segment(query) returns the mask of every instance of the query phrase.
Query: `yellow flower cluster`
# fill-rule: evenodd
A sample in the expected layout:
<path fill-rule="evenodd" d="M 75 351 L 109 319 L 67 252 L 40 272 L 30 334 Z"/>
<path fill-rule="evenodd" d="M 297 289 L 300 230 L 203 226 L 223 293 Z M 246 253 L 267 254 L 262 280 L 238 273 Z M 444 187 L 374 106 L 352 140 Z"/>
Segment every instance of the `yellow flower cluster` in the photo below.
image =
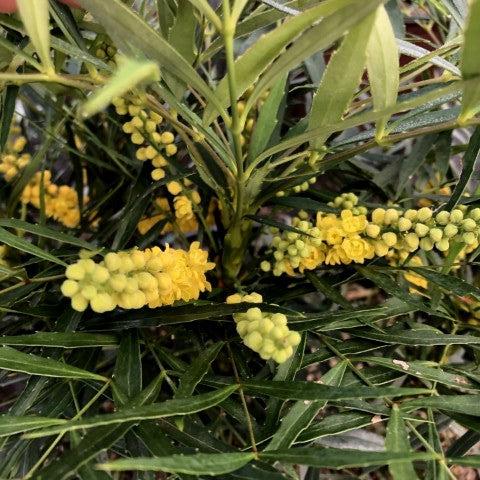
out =
<path fill-rule="evenodd" d="M 43 175 L 44 203 L 46 216 L 60 222 L 71 229 L 79 225 L 80 218 L 80 214 L 77 191 L 68 185 L 57 185 L 51 181 L 52 173 L 48 170 L 44 170 Z M 26 204 L 30 203 L 35 207 L 39 209 L 41 206 L 41 192 L 42 172 L 37 172 L 29 183 L 24 189 L 21 196 L 22 203 Z M 87 202 L 88 198 L 84 200 Z"/>
<path fill-rule="evenodd" d="M 479 246 L 480 228 L 480 207 L 469 210 L 465 206 L 458 207 L 450 212 L 442 211 L 435 215 L 430 208 L 411 209 L 404 211 L 393 208 L 377 208 L 372 211 L 368 220 L 361 207 L 357 207 L 358 199 L 354 196 L 350 196 L 348 201 L 353 203 L 352 208 L 341 210 L 340 215 L 317 212 L 315 226 L 308 218 L 308 214 L 300 212 L 298 217 L 294 217 L 292 224 L 299 232 L 287 231 L 274 237 L 272 241 L 274 262 L 273 273 L 278 276 L 285 272 L 292 276 L 298 268 L 300 272 L 317 268 L 321 264 L 334 265 L 338 264 L 361 263 L 376 256 L 381 257 L 391 257 L 403 252 L 409 254 L 419 250 L 428 251 L 435 249 L 440 252 L 448 252 L 451 242 L 464 243 L 463 255 L 468 254 Z M 260 267 L 267 272 L 272 268 L 270 262 L 263 261 Z M 341 205 L 344 199 L 337 200 L 333 203 Z"/>
<path fill-rule="evenodd" d="M 262 312 L 257 306 L 249 309 L 244 313 L 238 313 L 233 315 L 236 325 L 237 331 L 247 347 L 258 353 L 264 360 L 272 359 L 278 363 L 284 363 L 293 353 L 293 348 L 300 343 L 301 338 L 298 332 L 290 330 L 287 325 L 287 317 L 281 313 L 268 313 Z M 235 304 L 243 302 L 260 303 L 264 300 L 261 295 L 255 292 L 247 295 L 234 294 L 226 298 L 227 304 Z"/>
<path fill-rule="evenodd" d="M 175 155 L 178 149 L 174 143 L 175 137 L 173 133 L 169 131 L 161 131 L 160 127 L 163 121 L 162 116 L 146 107 L 146 99 L 145 95 L 137 95 L 130 98 L 118 98 L 113 100 L 116 111 L 119 115 L 128 115 L 132 118 L 123 124 L 123 131 L 129 135 L 132 143 L 139 146 L 136 152 L 136 158 L 141 161 L 149 160 L 154 168 L 151 174 L 152 178 L 157 181 L 165 178 L 165 172 L 164 167 L 168 164 L 164 154 L 168 157 Z"/>
<path fill-rule="evenodd" d="M 115 253 L 111 252 L 106 255 L 103 260 L 97 263 L 91 259 L 82 258 L 67 267 L 65 274 L 67 278 L 60 287 L 64 296 L 71 298 L 72 309 L 83 311 L 89 307 L 98 314 L 113 310 L 118 306 L 124 309 L 138 309 L 144 307 L 155 308 L 165 305 L 171 305 L 178 300 L 188 301 L 198 299 L 201 292 L 210 291 L 211 287 L 204 274 L 216 265 L 208 260 L 208 254 L 200 248 L 199 242 L 193 242 L 188 251 L 178 249 L 153 247 L 142 251 L 137 249 Z"/>
<path fill-rule="evenodd" d="M 183 179 L 183 182 L 176 181 L 172 181 L 167 184 L 167 189 L 170 194 L 174 196 L 173 204 L 174 210 L 176 227 L 183 233 L 189 233 L 198 230 L 198 223 L 194 211 L 194 206 L 200 204 L 201 200 L 199 193 L 191 188 L 193 184 L 187 179 Z M 170 205 L 166 198 L 159 197 L 155 201 L 155 206 L 159 213 L 150 217 L 146 217 L 139 222 L 137 227 L 140 233 L 144 234 L 159 222 L 170 216 Z M 169 221 L 162 230 L 163 234 L 173 230 L 173 225 Z"/>
<path fill-rule="evenodd" d="M 30 153 L 23 153 L 27 141 L 25 137 L 19 134 L 21 131 L 19 126 L 14 124 L 11 128 L 9 138 L 6 144 L 4 153 L 1 154 L 0 159 L 0 172 L 4 177 L 7 182 L 11 182 L 16 177 L 19 172 L 25 168 L 31 159 Z"/>

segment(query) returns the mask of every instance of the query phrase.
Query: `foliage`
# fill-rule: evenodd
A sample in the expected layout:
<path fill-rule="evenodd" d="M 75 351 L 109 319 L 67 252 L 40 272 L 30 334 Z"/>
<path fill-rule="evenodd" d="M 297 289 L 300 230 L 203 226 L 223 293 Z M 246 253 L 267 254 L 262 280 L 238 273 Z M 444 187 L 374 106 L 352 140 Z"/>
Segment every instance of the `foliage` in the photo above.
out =
<path fill-rule="evenodd" d="M 476 159 L 480 148 L 480 59 L 478 55 L 480 0 L 361 0 L 249 1 L 165 0 L 78 0 L 79 9 L 53 0 L 18 0 L 18 13 L 0 15 L 1 120 L 0 131 L 0 278 L 2 414 L 0 418 L 0 478 L 62 479 L 155 478 L 317 479 L 340 474 L 354 478 L 445 479 L 480 466 L 480 456 L 467 453 L 480 439 L 480 377 L 478 366 L 480 315 L 479 271 L 480 215 Z M 461 426 L 463 433 L 452 438 L 451 425 Z"/>

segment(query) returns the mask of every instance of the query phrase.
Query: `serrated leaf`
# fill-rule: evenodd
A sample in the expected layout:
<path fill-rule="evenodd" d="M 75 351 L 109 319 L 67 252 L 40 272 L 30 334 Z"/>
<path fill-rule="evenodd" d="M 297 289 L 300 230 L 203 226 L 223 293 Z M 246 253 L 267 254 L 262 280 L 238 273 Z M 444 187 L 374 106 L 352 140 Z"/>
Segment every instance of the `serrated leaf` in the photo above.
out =
<path fill-rule="evenodd" d="M 314 95 L 308 121 L 308 128 L 310 129 L 333 124 L 341 120 L 344 113 L 351 101 L 359 83 L 366 64 L 367 46 L 376 14 L 374 13 L 367 16 L 350 30 L 346 35 L 337 51 L 333 54 L 328 63 L 320 84 Z M 329 135 L 322 135 L 309 142 L 312 148 L 317 149 L 323 146 Z"/>
<path fill-rule="evenodd" d="M 87 371 L 61 362 L 50 358 L 46 358 L 31 354 L 27 354 L 6 346 L 0 347 L 0 368 L 5 370 L 23 372 L 32 375 L 48 376 L 53 377 L 79 379 L 87 379 L 105 381 L 105 377 Z"/>
<path fill-rule="evenodd" d="M 407 432 L 402 415 L 397 405 L 393 405 L 387 428 L 385 447 L 388 452 L 394 452 L 403 453 L 408 455 L 411 451 L 411 447 L 408 438 Z M 392 476 L 396 480 L 409 480 L 418 478 L 411 462 L 396 462 L 389 465 L 389 470 Z"/>
<path fill-rule="evenodd" d="M 201 454 L 191 455 L 174 455 L 166 457 L 122 459 L 114 462 L 99 465 L 96 467 L 103 470 L 112 471 L 138 470 L 147 471 L 162 471 L 172 473 L 183 473 L 195 475 L 220 475 L 235 471 L 242 467 L 254 459 L 256 455 L 251 452 L 237 452 L 235 453 Z"/>
<path fill-rule="evenodd" d="M 54 74 L 54 68 L 50 54 L 50 47 L 49 4 L 48 0 L 17 0 L 17 4 L 20 16 L 31 41 L 35 48 L 42 62 L 45 72 L 49 74 Z"/>
<path fill-rule="evenodd" d="M 179 399 L 167 400 L 162 403 L 154 403 L 149 405 L 132 408 L 125 408 L 117 412 L 110 414 L 98 415 L 83 419 L 70 421 L 66 423 L 59 429 L 54 427 L 38 431 L 28 435 L 28 438 L 35 438 L 47 436 L 55 434 L 61 431 L 69 431 L 92 428 L 105 425 L 110 425 L 154 419 L 158 419 L 171 416 L 186 415 L 198 412 L 212 407 L 220 403 L 238 389 L 238 385 L 232 385 L 212 392 L 190 397 L 186 399 Z"/>
<path fill-rule="evenodd" d="M 39 332 L 34 334 L 13 336 L 4 336 L 0 337 L 0 345 L 38 346 L 49 347 L 74 348 L 80 348 L 106 346 L 116 346 L 118 343 L 117 337 L 111 335 L 93 334 L 78 332 L 63 333 L 61 332 Z"/>

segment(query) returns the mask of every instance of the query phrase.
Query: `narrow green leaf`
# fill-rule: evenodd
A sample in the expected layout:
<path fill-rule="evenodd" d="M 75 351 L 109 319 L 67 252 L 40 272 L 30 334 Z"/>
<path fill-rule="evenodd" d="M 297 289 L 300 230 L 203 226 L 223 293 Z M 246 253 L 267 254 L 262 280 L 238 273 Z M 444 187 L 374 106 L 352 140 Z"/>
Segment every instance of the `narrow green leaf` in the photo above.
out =
<path fill-rule="evenodd" d="M 287 76 L 282 76 L 272 88 L 265 102 L 262 106 L 254 127 L 253 133 L 249 143 L 249 159 L 251 160 L 257 157 L 268 145 L 273 133 L 278 126 L 280 120 L 279 115 L 280 106 L 285 97 L 285 89 Z"/>
<path fill-rule="evenodd" d="M 235 62 L 235 72 L 237 88 L 237 96 L 241 96 L 257 79 L 290 42 L 321 18 L 326 17 L 352 3 L 352 0 L 328 0 L 307 10 L 296 16 L 291 17 L 278 27 L 262 36 L 241 56 Z M 215 91 L 215 95 L 223 107 L 228 107 L 230 104 L 228 82 L 228 76 L 225 76 L 219 83 Z M 208 125 L 214 120 L 216 115 L 213 106 L 208 104 L 204 113 L 204 122 Z M 344 32 L 337 32 L 337 38 Z M 323 47 L 319 44 L 318 51 Z M 303 59 L 299 58 L 298 63 Z M 277 75 L 276 79 L 281 78 Z"/>
<path fill-rule="evenodd" d="M 465 29 L 463 48 L 460 65 L 463 79 L 477 79 L 475 82 L 464 86 L 463 92 L 462 109 L 459 119 L 461 121 L 466 121 L 475 115 L 480 110 L 480 82 L 477 80 L 480 75 L 480 59 L 478 53 L 478 40 L 480 37 L 480 2 L 477 0 L 470 2 L 469 9 L 469 13 Z"/>
<path fill-rule="evenodd" d="M 25 436 L 29 438 L 35 438 L 53 435 L 62 431 L 68 431 L 92 428 L 104 425 L 123 424 L 123 423 L 162 418 L 172 416 L 192 414 L 212 407 L 220 403 L 238 389 L 238 385 L 232 385 L 222 389 L 184 399 L 178 399 L 168 400 L 162 403 L 154 403 L 149 405 L 132 408 L 125 408 L 115 413 L 100 415 L 78 420 L 73 420 L 66 423 L 60 428 L 53 427 L 41 430 Z"/>
<path fill-rule="evenodd" d="M 33 224 L 17 219 L 0 219 L 0 226 L 20 230 L 31 233 L 40 237 L 52 239 L 64 243 L 72 245 L 89 250 L 96 250 L 95 246 L 85 240 L 79 239 L 71 235 L 63 233 L 52 228 L 43 225 Z"/>
<path fill-rule="evenodd" d="M 23 372 L 32 375 L 46 376 L 63 378 L 86 379 L 105 381 L 105 377 L 101 376 L 59 361 L 31 354 L 21 352 L 9 347 L 4 346 L 0 348 L 0 368 L 11 371 Z"/>
<path fill-rule="evenodd" d="M 36 246 L 32 244 L 25 239 L 9 232 L 3 228 L 0 227 L 0 242 L 7 245 L 11 247 L 30 254 L 34 256 L 65 267 L 68 265 L 56 257 L 43 250 Z"/>
<path fill-rule="evenodd" d="M 418 330 L 395 331 L 391 333 L 382 334 L 377 332 L 359 331 L 351 332 L 356 336 L 389 344 L 393 344 L 421 346 L 444 345 L 452 344 L 461 345 L 480 344 L 480 337 L 476 337 L 469 335 L 462 335 L 444 334 L 437 330 L 424 329 Z"/>
<path fill-rule="evenodd" d="M 467 467 L 474 467 L 479 468 L 480 466 L 480 455 L 466 455 L 466 456 L 458 458 L 454 457 L 445 459 L 449 465 L 450 464 L 459 465 Z"/>
<path fill-rule="evenodd" d="M 9 135 L 16 104 L 19 88 L 17 85 L 9 85 L 4 88 L 1 110 L 0 127 L 0 152 L 3 152 Z"/>
<path fill-rule="evenodd" d="M 407 401 L 401 405 L 401 410 L 406 412 L 418 409 L 419 408 L 434 408 L 440 410 L 455 412 L 475 416 L 480 416 L 480 395 L 440 395 L 438 396 L 420 398 L 408 401 Z"/>
<path fill-rule="evenodd" d="M 326 401 L 316 401 L 310 402 L 306 401 L 297 401 L 290 409 L 286 415 L 282 418 L 280 426 L 273 436 L 269 443 L 264 450 L 265 451 L 288 448 L 292 445 L 298 436 L 307 428 L 317 415 L 320 410 L 325 407 Z M 339 363 L 323 376 L 323 381 L 326 385 L 339 386 L 341 382 L 347 367 L 347 362 L 344 361 Z"/>
<path fill-rule="evenodd" d="M 117 354 L 117 358 L 114 371 L 114 379 L 116 387 L 120 389 L 124 396 L 128 399 L 130 399 L 139 394 L 142 389 L 142 369 L 140 347 L 138 332 L 137 330 L 130 330 L 123 335 Z"/>
<path fill-rule="evenodd" d="M 196 358 L 194 362 L 185 372 L 181 377 L 178 389 L 175 393 L 175 398 L 186 398 L 192 395 L 196 387 L 201 381 L 206 374 L 207 374 L 211 364 L 215 359 L 223 346 L 223 342 L 217 342 L 206 350 L 198 357 Z"/>
<path fill-rule="evenodd" d="M 198 6 L 202 5 L 207 9 L 208 2 L 200 0 L 179 0 L 178 3 L 175 21 L 170 31 L 169 42 L 176 51 L 190 64 L 192 64 L 196 56 L 195 47 L 195 31 L 197 23 L 194 12 L 193 6 L 194 2 Z"/>
<path fill-rule="evenodd" d="M 452 210 L 455 206 L 463 194 L 468 183 L 473 173 L 476 161 L 480 148 L 480 127 L 476 127 L 469 141 L 468 146 L 463 158 L 461 175 L 450 198 L 450 199 L 444 209 Z M 479 5 L 480 2 L 476 1 Z M 479 9 L 479 15 L 480 13 L 480 7 Z M 480 86 L 480 81 L 478 83 Z"/>
<path fill-rule="evenodd" d="M 331 468 L 338 469 L 384 465 L 407 461 L 435 459 L 436 454 L 427 452 L 423 453 L 393 452 L 374 452 L 348 449 L 326 448 L 299 448 L 288 450 L 280 450 L 268 452 L 263 452 L 259 454 L 260 459 L 276 461 L 283 463 L 305 465 L 320 468 Z"/>
<path fill-rule="evenodd" d="M 97 468 L 104 470 L 111 471 L 139 470 L 144 471 L 162 471 L 172 473 L 184 473 L 194 475 L 220 475 L 235 471 L 242 467 L 254 459 L 255 455 L 251 452 L 238 452 L 234 453 L 203 454 L 189 455 L 174 455 L 166 457 L 146 458 L 121 459 L 114 462 L 98 465 Z"/>
<path fill-rule="evenodd" d="M 28 34 L 41 60 L 46 73 L 50 74 L 54 73 L 54 68 L 50 54 L 49 9 L 48 0 L 17 0 L 17 4 L 21 19 Z"/>
<path fill-rule="evenodd" d="M 310 129 L 333 124 L 339 121 L 350 103 L 359 83 L 366 64 L 367 46 L 376 15 L 375 13 L 367 16 L 347 33 L 339 49 L 333 54 L 328 63 L 320 84 L 313 98 L 312 105 L 308 121 L 308 128 Z M 323 146 L 329 135 L 324 135 L 316 138 L 310 142 L 312 148 L 317 149 Z"/>
<path fill-rule="evenodd" d="M 253 396 L 271 396 L 288 400 L 323 400 L 325 401 L 334 400 L 364 398 L 377 398 L 403 396 L 412 395 L 431 392 L 427 389 L 383 387 L 379 388 L 361 387 L 350 388 L 334 387 L 310 382 L 294 381 L 242 380 L 240 381 L 245 392 Z"/>
<path fill-rule="evenodd" d="M 195 89 L 208 100 L 210 104 L 226 117 L 225 109 L 221 107 L 217 98 L 209 87 L 188 62 L 157 32 L 152 28 L 130 8 L 123 4 L 121 0 L 110 0 L 106 3 L 102 0 L 79 0 L 80 4 L 94 15 L 95 19 L 101 23 L 117 45 L 123 48 L 126 54 L 135 58 L 138 50 L 148 57 L 158 62 L 161 68 L 175 76 L 177 80 Z"/>
<path fill-rule="evenodd" d="M 13 434 L 22 433 L 36 429 L 65 423 L 67 420 L 33 416 L 23 416 L 1 415 L 0 418 L 0 437 L 8 436 Z"/>
<path fill-rule="evenodd" d="M 367 67 L 370 85 L 373 101 L 375 111 L 380 111 L 396 104 L 399 81 L 399 60 L 398 49 L 393 29 L 389 18 L 384 6 L 382 4 L 377 10 L 375 20 L 367 48 Z M 388 117 L 384 117 L 377 122 L 376 134 L 376 138 L 380 140 L 383 136 Z"/>
<path fill-rule="evenodd" d="M 34 334 L 13 336 L 4 336 L 0 337 L 0 345 L 7 345 L 38 346 L 48 347 L 77 348 L 94 347 L 105 346 L 116 346 L 118 343 L 117 337 L 111 335 L 93 334 L 78 332 L 71 332 L 67 333 L 57 332 L 39 332 Z"/>
<path fill-rule="evenodd" d="M 387 427 L 386 442 L 385 444 L 387 452 L 396 453 L 396 452 L 408 455 L 411 451 L 411 447 L 408 439 L 408 435 L 402 415 L 397 405 L 392 406 L 390 418 Z M 396 480 L 409 480 L 418 478 L 411 462 L 407 461 L 405 462 L 396 462 L 389 465 L 389 470 L 392 476 Z"/>
<path fill-rule="evenodd" d="M 88 118 L 103 110 L 115 99 L 134 89 L 140 84 L 146 84 L 160 79 L 160 72 L 158 66 L 155 62 L 130 58 L 122 59 L 118 67 L 105 85 L 95 91 L 80 108 L 79 114 L 84 118 Z"/>

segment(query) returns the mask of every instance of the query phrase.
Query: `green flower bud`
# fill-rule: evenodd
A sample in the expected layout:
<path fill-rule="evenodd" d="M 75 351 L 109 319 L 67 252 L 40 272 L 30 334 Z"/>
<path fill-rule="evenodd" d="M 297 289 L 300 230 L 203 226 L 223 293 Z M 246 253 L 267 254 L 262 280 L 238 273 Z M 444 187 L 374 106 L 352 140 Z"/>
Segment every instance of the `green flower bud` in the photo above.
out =
<path fill-rule="evenodd" d="M 406 231 L 407 231 L 412 227 L 412 223 L 410 219 L 403 217 L 401 217 L 398 222 L 398 227 L 401 232 Z"/>
<path fill-rule="evenodd" d="M 415 227 L 415 232 L 420 238 L 424 237 L 428 234 L 429 230 L 429 228 L 425 225 L 421 223 L 417 223 Z"/>
<path fill-rule="evenodd" d="M 431 228 L 429 232 L 430 237 L 434 242 L 438 242 L 442 239 L 443 235 L 443 233 L 441 229 L 437 228 Z"/>
<path fill-rule="evenodd" d="M 292 242 L 298 238 L 299 238 L 300 235 L 298 233 L 289 231 L 289 232 L 286 233 L 286 236 L 289 241 Z"/>
<path fill-rule="evenodd" d="M 463 212 L 459 209 L 457 208 L 450 213 L 450 221 L 453 223 L 460 223 L 463 219 Z"/>
<path fill-rule="evenodd" d="M 473 231 L 477 228 L 477 224 L 474 219 L 469 218 L 462 220 L 462 225 L 463 229 L 469 232 Z"/>
<path fill-rule="evenodd" d="M 279 261 L 283 260 L 284 256 L 284 253 L 278 250 L 274 252 L 273 255 L 275 259 L 275 260 Z"/>
<path fill-rule="evenodd" d="M 297 248 L 296 248 L 292 245 L 288 247 L 287 251 L 290 256 L 296 256 L 298 252 Z"/>
<path fill-rule="evenodd" d="M 305 246 L 305 242 L 299 239 L 295 241 L 295 247 L 300 250 L 301 248 L 302 250 Z"/>
<path fill-rule="evenodd" d="M 298 217 L 303 220 L 307 220 L 309 218 L 309 214 L 305 211 L 304 210 L 300 210 L 298 213 Z"/>
<path fill-rule="evenodd" d="M 421 239 L 419 245 L 422 250 L 426 251 L 430 251 L 433 249 L 434 245 L 432 240 L 428 237 L 425 237 Z"/>
<path fill-rule="evenodd" d="M 266 261 L 262 261 L 260 265 L 261 270 L 265 272 L 269 272 L 271 270 L 271 266 L 270 262 Z"/>
<path fill-rule="evenodd" d="M 453 224 L 450 223 L 446 225 L 443 232 L 445 237 L 450 238 L 454 237 L 458 232 L 458 228 Z"/>
<path fill-rule="evenodd" d="M 354 206 L 353 202 L 349 201 L 345 201 L 343 204 L 343 208 L 347 210 L 349 210 L 353 208 Z"/>
<path fill-rule="evenodd" d="M 424 208 L 419 209 L 417 215 L 418 220 L 421 222 L 425 222 L 429 220 L 432 216 L 432 211 L 431 209 L 427 207 L 422 207 Z"/>
<path fill-rule="evenodd" d="M 450 219 L 450 213 L 447 211 L 443 210 L 436 215 L 435 219 L 437 223 L 441 225 L 445 225 L 449 223 Z"/>
<path fill-rule="evenodd" d="M 440 251 L 442 252 L 446 252 L 449 248 L 450 247 L 448 239 L 445 238 L 435 243 L 435 247 Z"/>

